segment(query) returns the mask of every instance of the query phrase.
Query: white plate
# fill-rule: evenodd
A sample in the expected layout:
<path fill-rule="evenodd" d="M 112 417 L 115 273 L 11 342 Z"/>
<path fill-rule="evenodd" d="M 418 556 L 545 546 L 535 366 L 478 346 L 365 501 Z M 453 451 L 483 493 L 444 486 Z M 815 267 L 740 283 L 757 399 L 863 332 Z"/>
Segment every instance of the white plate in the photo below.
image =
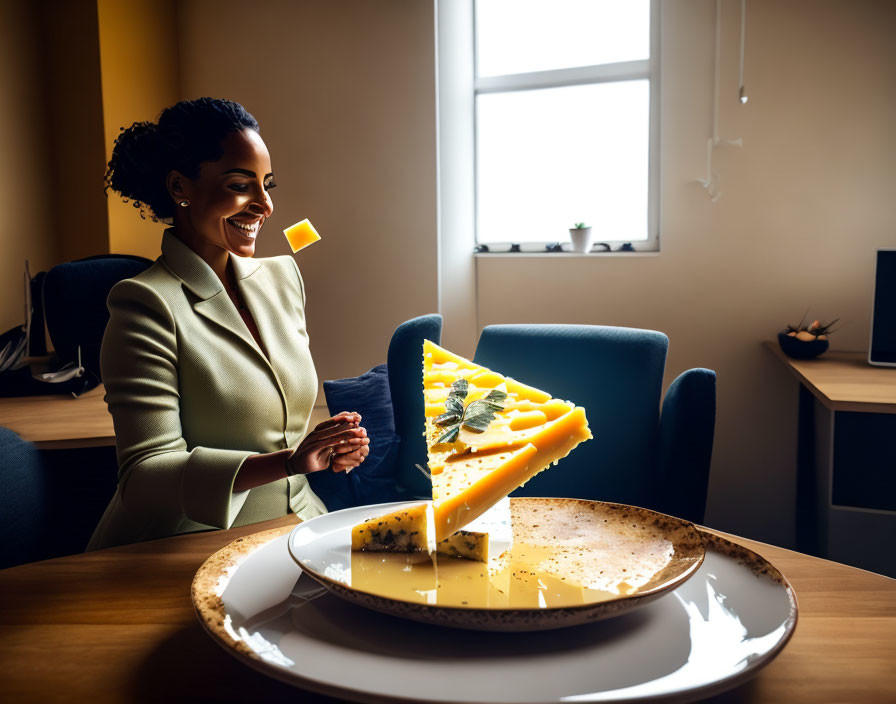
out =
<path fill-rule="evenodd" d="M 532 634 L 493 633 L 452 629 L 404 620 L 365 609 L 338 599 L 302 573 L 287 551 L 288 536 L 272 531 L 236 541 L 210 558 L 197 573 L 193 586 L 193 600 L 202 623 L 216 641 L 243 662 L 272 677 L 306 689 L 359 702 L 400 702 L 405 701 L 519 704 L 539 702 L 690 701 L 724 691 L 750 678 L 777 655 L 792 635 L 797 622 L 797 603 L 792 588 L 773 566 L 755 553 L 706 532 L 706 558 L 697 573 L 680 587 L 635 612 L 601 622 Z"/>
<path fill-rule="evenodd" d="M 351 528 L 367 519 L 405 509 L 421 502 L 403 502 L 357 507 L 318 516 L 295 527 L 288 544 L 290 554 L 307 574 L 342 598 L 385 613 L 437 625 L 495 631 L 537 631 L 590 623 L 640 608 L 675 588 L 695 574 L 704 558 L 703 540 L 696 528 L 687 521 L 638 507 L 613 503 L 561 498 L 514 498 L 505 509 L 512 527 L 514 544 L 505 560 L 491 563 L 492 573 L 480 562 L 450 558 L 440 562 L 437 571 L 427 556 L 389 555 L 351 552 Z"/>

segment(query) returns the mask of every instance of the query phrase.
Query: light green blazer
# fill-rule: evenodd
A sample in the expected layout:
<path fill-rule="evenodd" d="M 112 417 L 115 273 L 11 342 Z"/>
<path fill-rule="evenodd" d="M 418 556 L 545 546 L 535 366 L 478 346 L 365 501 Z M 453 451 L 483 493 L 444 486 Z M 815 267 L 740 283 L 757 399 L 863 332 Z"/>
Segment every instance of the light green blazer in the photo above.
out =
<path fill-rule="evenodd" d="M 119 467 L 119 485 L 88 546 L 89 550 L 212 528 L 227 528 L 279 517 L 291 510 L 304 520 L 327 511 L 304 477 L 296 476 L 234 494 L 233 481 L 243 461 L 251 455 L 294 447 L 305 435 L 318 386 L 306 332 L 303 282 L 292 256 L 257 259 L 232 256 L 237 283 L 254 318 L 269 358 L 261 351 L 211 267 L 167 229 L 163 237 L 161 257 L 142 274 L 116 284 L 108 298 L 110 317 L 101 350 L 101 367 L 108 407 L 113 417 Z"/>

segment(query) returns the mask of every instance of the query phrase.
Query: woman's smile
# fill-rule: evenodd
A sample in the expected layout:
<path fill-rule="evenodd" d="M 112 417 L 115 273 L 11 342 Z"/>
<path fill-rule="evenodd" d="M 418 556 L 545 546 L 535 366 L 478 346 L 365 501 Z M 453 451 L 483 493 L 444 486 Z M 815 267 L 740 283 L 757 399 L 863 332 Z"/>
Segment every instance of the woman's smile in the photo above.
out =
<path fill-rule="evenodd" d="M 240 220 L 235 217 L 225 218 L 225 222 L 238 236 L 253 240 L 257 237 L 258 232 L 263 224 L 264 218 L 249 220 Z"/>

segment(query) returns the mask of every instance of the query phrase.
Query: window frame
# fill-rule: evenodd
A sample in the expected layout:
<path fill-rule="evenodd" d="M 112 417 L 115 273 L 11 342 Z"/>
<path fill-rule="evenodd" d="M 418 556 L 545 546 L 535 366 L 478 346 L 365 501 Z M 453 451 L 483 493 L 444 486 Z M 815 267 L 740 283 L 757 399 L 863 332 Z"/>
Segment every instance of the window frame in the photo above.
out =
<path fill-rule="evenodd" d="M 472 0 L 473 60 L 472 100 L 473 106 L 473 177 L 474 237 L 477 255 L 511 254 L 511 242 L 481 239 L 479 231 L 478 142 L 478 95 L 483 94 L 637 80 L 647 80 L 649 93 L 648 178 L 648 238 L 629 243 L 639 252 L 658 252 L 660 248 L 660 216 L 661 210 L 660 163 L 661 19 L 661 0 L 650 0 L 650 55 L 648 59 L 495 76 L 479 77 L 478 72 L 478 42 L 475 4 L 480 0 Z M 555 251 L 548 254 L 548 246 L 559 241 L 555 239 L 541 242 L 521 243 L 512 253 L 544 253 L 552 256 L 563 255 Z M 596 242 L 591 254 L 606 253 L 601 244 L 608 245 L 611 252 L 632 250 L 619 250 L 627 241 L 615 239 L 606 239 Z M 563 241 L 563 253 L 571 253 L 567 241 Z M 481 250 L 484 244 L 488 251 Z"/>

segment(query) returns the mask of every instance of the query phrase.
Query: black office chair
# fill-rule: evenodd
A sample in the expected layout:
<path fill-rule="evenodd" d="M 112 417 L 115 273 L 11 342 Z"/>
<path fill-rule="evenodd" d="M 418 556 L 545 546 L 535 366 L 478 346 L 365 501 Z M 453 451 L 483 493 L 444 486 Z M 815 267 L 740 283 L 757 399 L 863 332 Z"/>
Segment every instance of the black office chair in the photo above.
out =
<path fill-rule="evenodd" d="M 59 265 L 34 277 L 34 282 L 42 281 L 36 296 L 32 285 L 33 314 L 32 325 L 31 346 L 34 355 L 34 340 L 44 341 L 44 322 L 55 352 L 48 369 L 35 370 L 28 366 L 7 370 L 0 374 L 0 397 L 72 393 L 77 396 L 97 386 L 101 380 L 99 356 L 102 339 L 109 317 L 106 301 L 111 288 L 121 280 L 132 277 L 146 269 L 152 262 L 146 258 L 130 255 L 99 255 Z"/>
<path fill-rule="evenodd" d="M 101 380 L 99 361 L 101 343 L 109 317 L 106 301 L 111 288 L 121 280 L 135 276 L 152 264 L 152 260 L 132 255 L 100 255 L 61 264 L 50 269 L 44 282 L 43 295 L 47 329 L 60 366 L 67 364 L 80 364 L 85 370 L 87 384 L 81 393 L 99 384 Z"/>

